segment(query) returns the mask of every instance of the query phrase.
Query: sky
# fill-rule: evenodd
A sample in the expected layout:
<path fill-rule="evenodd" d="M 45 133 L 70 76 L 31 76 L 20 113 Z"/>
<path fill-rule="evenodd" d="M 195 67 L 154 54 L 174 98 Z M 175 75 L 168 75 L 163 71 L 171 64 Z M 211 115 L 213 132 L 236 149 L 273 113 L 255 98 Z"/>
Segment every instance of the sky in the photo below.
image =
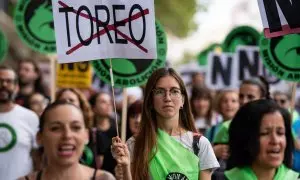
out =
<path fill-rule="evenodd" d="M 190 53 L 196 54 L 212 43 L 222 43 L 226 36 L 230 31 L 233 28 L 240 25 L 248 25 L 253 27 L 259 31 L 263 30 L 262 29 L 262 24 L 258 7 L 257 1 L 241 0 L 197 0 L 200 2 L 209 3 L 208 8 L 206 12 L 198 12 L 195 16 L 195 22 L 200 25 L 197 30 L 185 39 L 179 39 L 174 37 L 168 36 L 168 48 L 167 59 L 172 63 L 174 63 L 181 59 L 185 51 Z"/>

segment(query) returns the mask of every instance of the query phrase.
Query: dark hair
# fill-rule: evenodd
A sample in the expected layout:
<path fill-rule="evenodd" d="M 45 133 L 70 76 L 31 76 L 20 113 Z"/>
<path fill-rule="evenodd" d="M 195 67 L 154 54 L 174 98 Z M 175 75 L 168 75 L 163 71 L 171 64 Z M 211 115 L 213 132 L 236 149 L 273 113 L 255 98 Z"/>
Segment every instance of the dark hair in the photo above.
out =
<path fill-rule="evenodd" d="M 241 86 L 245 84 L 255 85 L 259 87 L 261 94 L 261 98 L 270 99 L 271 99 L 269 89 L 269 84 L 266 79 L 262 76 L 259 76 L 259 77 L 248 79 L 242 81 Z"/>
<path fill-rule="evenodd" d="M 292 152 L 294 147 L 291 129 L 290 115 L 288 111 L 284 109 L 279 107 L 273 100 L 260 99 L 248 103 L 241 107 L 233 119 L 229 128 L 229 138 L 230 156 L 228 160 L 227 169 L 230 169 L 234 167 L 239 167 L 250 166 L 254 162 L 257 157 L 259 153 L 259 149 L 260 145 L 259 140 L 261 122 L 264 116 L 269 113 L 280 112 L 284 120 L 286 141 L 286 146 L 283 163 L 288 167 L 291 167 L 292 159 Z"/>
<path fill-rule="evenodd" d="M 109 93 L 102 92 L 98 92 L 94 94 L 89 98 L 89 102 L 92 108 L 95 107 L 97 100 L 97 99 L 100 95 L 107 94 Z"/>
<path fill-rule="evenodd" d="M 84 119 L 84 117 L 83 113 L 81 109 L 75 105 L 69 102 L 63 101 L 55 101 L 55 102 L 48 105 L 43 112 L 40 118 L 39 131 L 40 132 L 42 132 L 44 128 L 44 126 L 48 113 L 52 110 L 59 106 L 65 105 L 69 105 L 74 107 L 79 110 L 83 117 Z M 85 126 L 87 129 L 88 125 L 85 120 L 84 123 L 85 121 Z"/>
<path fill-rule="evenodd" d="M 25 59 L 27 60 L 23 60 L 19 62 L 19 65 L 23 63 L 27 63 L 32 64 L 33 67 L 35 72 L 36 72 L 38 76 L 34 83 L 34 91 L 39 92 L 45 95 L 46 96 L 50 95 L 48 90 L 45 86 L 45 84 L 43 84 L 43 80 L 42 73 L 36 61 L 29 59 Z M 21 81 L 20 82 L 21 84 Z"/>
<path fill-rule="evenodd" d="M 130 138 L 133 135 L 130 129 L 130 124 L 129 120 L 130 118 L 142 113 L 142 106 L 143 102 L 141 100 L 137 100 L 128 107 L 127 117 L 126 134 L 126 139 Z"/>
<path fill-rule="evenodd" d="M 160 79 L 164 77 L 169 76 L 173 77 L 177 82 L 179 84 L 184 102 L 182 109 L 180 109 L 179 114 L 179 125 L 186 130 L 194 132 L 197 132 L 194 123 L 193 115 L 192 114 L 187 92 L 183 81 L 175 70 L 171 68 L 160 68 L 152 73 L 147 82 L 144 95 L 144 99 L 142 113 L 142 118 L 140 127 L 141 129 L 136 138 L 135 144 L 134 153 L 135 160 L 132 165 L 132 172 L 133 180 L 148 179 L 144 177 L 149 177 L 149 163 L 155 154 L 153 152 L 156 148 L 156 142 L 158 127 L 158 123 L 156 117 L 156 113 L 153 106 L 153 89 L 155 89 L 157 83 Z"/>
<path fill-rule="evenodd" d="M 13 72 L 15 76 L 15 84 L 18 83 L 18 76 L 16 72 L 12 67 L 5 65 L 0 65 L 0 71 L 8 70 Z"/>
<path fill-rule="evenodd" d="M 191 109 L 195 119 L 197 113 L 193 103 L 193 101 L 200 99 L 204 99 L 209 101 L 209 107 L 208 112 L 205 117 L 206 123 L 209 125 L 213 124 L 212 123 L 213 107 L 213 99 L 209 89 L 208 89 L 204 87 L 194 87 L 193 86 L 190 100 L 191 104 Z"/>

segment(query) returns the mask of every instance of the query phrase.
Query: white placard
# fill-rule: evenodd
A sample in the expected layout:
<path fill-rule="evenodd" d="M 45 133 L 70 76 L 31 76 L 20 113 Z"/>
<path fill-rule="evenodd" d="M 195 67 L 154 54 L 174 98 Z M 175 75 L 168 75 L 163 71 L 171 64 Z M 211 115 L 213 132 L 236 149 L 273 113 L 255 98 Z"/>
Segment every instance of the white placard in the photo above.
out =
<path fill-rule="evenodd" d="M 98 59 L 117 58 L 146 59 L 156 59 L 156 42 L 154 4 L 153 0 L 148 0 L 144 1 L 138 0 L 66 0 L 52 0 L 56 40 L 58 59 L 58 63 L 80 62 Z"/>
<path fill-rule="evenodd" d="M 258 3 L 260 11 L 262 21 L 264 29 L 264 33 L 267 38 L 275 37 L 293 33 L 300 33 L 300 24 L 299 13 L 300 5 L 299 0 L 264 0 L 258 0 Z"/>

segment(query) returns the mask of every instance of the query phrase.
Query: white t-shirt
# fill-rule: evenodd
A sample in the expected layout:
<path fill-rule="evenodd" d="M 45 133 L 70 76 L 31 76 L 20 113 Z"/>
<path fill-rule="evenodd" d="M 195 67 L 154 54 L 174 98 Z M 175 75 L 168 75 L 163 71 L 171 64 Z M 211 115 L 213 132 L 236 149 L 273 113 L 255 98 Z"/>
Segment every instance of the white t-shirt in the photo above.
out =
<path fill-rule="evenodd" d="M 205 170 L 209 169 L 214 170 L 220 166 L 215 155 L 212 147 L 211 144 L 206 137 L 202 136 L 201 137 L 198 142 L 199 154 L 198 152 L 200 170 Z M 179 142 L 186 148 L 189 150 L 194 153 L 193 146 L 192 147 L 193 141 L 193 133 L 189 131 L 179 136 L 172 136 L 173 138 Z M 126 142 L 130 153 L 131 161 L 133 161 L 133 151 L 134 149 L 135 139 L 136 138 L 132 137 Z"/>
<path fill-rule="evenodd" d="M 36 142 L 36 134 L 38 130 L 39 123 L 39 119 L 37 115 L 33 112 L 19 105 L 15 105 L 15 106 L 10 112 L 0 113 L 0 180 L 14 180 L 18 178 L 26 175 L 30 173 L 33 169 L 32 159 L 30 155 L 31 150 L 37 147 Z"/>

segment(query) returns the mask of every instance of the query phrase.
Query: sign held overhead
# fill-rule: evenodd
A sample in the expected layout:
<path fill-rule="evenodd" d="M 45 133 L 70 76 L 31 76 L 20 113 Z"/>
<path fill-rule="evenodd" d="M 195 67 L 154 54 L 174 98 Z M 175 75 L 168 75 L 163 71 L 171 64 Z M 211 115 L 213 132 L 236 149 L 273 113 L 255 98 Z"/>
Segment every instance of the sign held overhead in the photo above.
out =
<path fill-rule="evenodd" d="M 56 1 L 52 1 L 53 5 L 54 20 L 55 26 L 58 60 L 61 63 L 77 62 L 82 61 L 98 59 L 117 58 L 148 59 L 156 59 L 156 38 L 155 29 L 154 6 L 153 0 L 142 1 L 136 0 L 126 1 L 128 0 L 105 0 L 101 1 L 91 0 L 86 1 L 76 0 L 61 0 Z"/>
<path fill-rule="evenodd" d="M 300 21 L 299 17 L 300 1 L 298 0 L 258 0 L 259 7 L 262 20 L 264 28 L 264 33 L 267 38 L 282 36 L 287 34 L 296 33 L 300 33 Z"/>

